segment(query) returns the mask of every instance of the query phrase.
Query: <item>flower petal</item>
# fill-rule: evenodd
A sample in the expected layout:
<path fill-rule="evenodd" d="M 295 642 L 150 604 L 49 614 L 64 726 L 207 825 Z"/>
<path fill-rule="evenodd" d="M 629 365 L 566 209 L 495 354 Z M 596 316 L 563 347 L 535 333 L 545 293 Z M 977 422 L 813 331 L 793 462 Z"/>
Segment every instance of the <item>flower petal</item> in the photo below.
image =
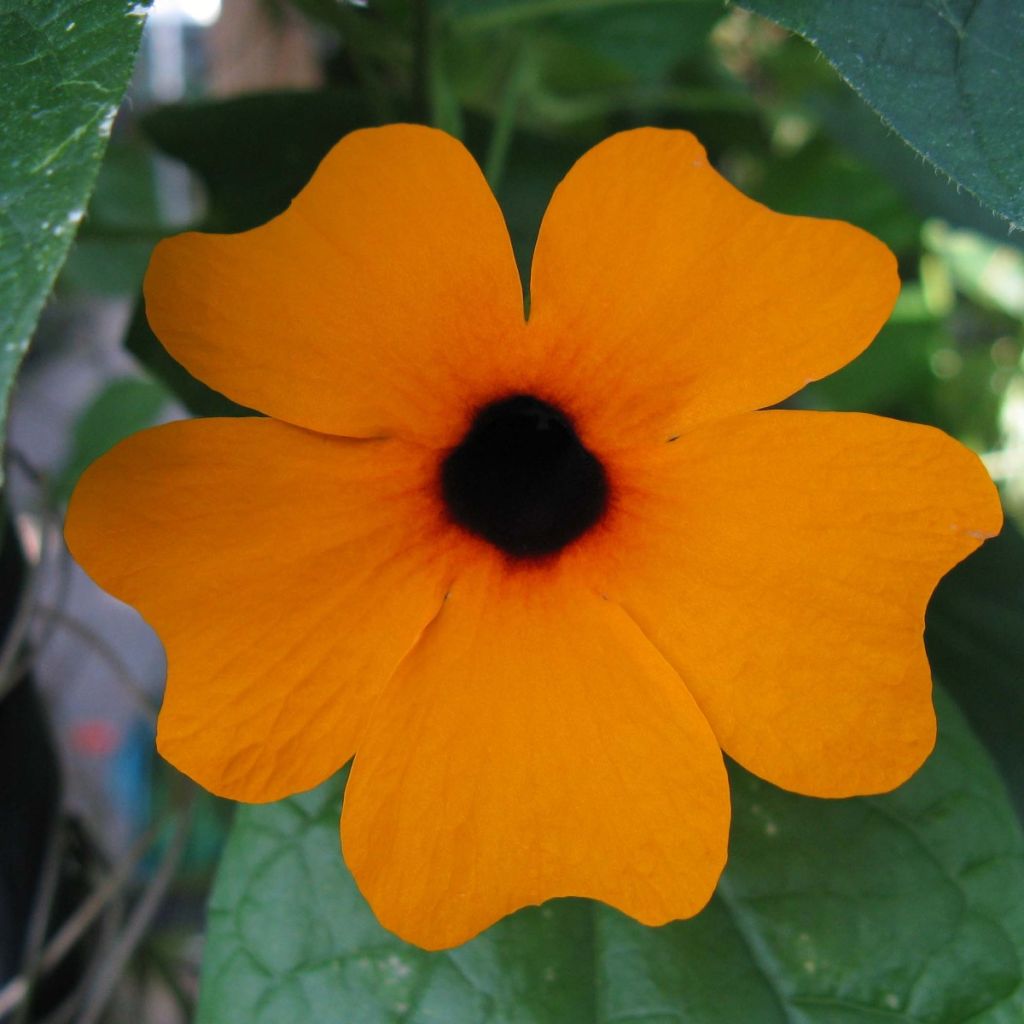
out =
<path fill-rule="evenodd" d="M 459 142 L 437 130 L 409 124 L 350 133 L 330 152 L 288 211 L 265 225 L 238 235 L 184 234 L 159 243 L 144 282 L 147 311 L 152 328 L 173 356 L 196 376 L 238 402 L 284 420 L 329 433 L 365 437 L 396 435 L 448 442 L 462 389 L 488 383 L 489 359 L 504 359 L 523 330 L 523 294 L 503 216 L 476 163 Z"/>
<path fill-rule="evenodd" d="M 640 129 L 614 135 L 582 156 L 557 189 L 543 221 L 533 262 L 529 335 L 558 368 L 560 396 L 587 425 L 593 442 L 608 449 L 637 439 L 663 440 L 701 422 L 770 405 L 844 365 L 865 348 L 889 315 L 899 290 L 895 260 L 883 243 L 847 223 L 777 214 L 742 195 L 709 165 L 704 150 L 691 134 L 676 130 Z"/>
<path fill-rule="evenodd" d="M 429 532 L 435 520 L 419 490 L 424 454 L 399 443 L 326 438 L 264 418 L 173 423 L 129 438 L 91 466 L 73 494 L 65 531 L 72 553 L 101 586 L 138 609 L 160 635 L 168 656 L 168 682 L 158 730 L 158 746 L 167 760 L 217 794 L 250 801 L 272 800 L 316 785 L 351 758 L 373 699 L 441 604 L 446 584 L 443 548 Z"/>
<path fill-rule="evenodd" d="M 704 719 L 671 669 L 621 610 L 553 573 L 497 570 L 459 577 L 441 612 L 384 692 L 358 750 L 348 785 L 342 822 L 344 856 L 381 923 L 407 940 L 430 949 L 462 943 L 512 910 L 558 896 L 586 896 L 605 901 L 650 925 L 692 915 L 706 905 L 725 862 L 729 814 L 728 784 L 720 752 Z"/>
<path fill-rule="evenodd" d="M 925 606 L 940 577 L 1001 527 L 998 493 L 976 456 L 936 429 L 865 415 L 774 411 L 745 414 L 692 432 L 670 445 L 633 479 L 619 509 L 617 567 L 605 566 L 608 596 L 624 605 L 679 673 L 708 719 L 724 750 L 751 771 L 777 785 L 809 795 L 834 797 L 887 791 L 907 779 L 930 752 L 935 737 L 929 673 L 922 641 Z"/>

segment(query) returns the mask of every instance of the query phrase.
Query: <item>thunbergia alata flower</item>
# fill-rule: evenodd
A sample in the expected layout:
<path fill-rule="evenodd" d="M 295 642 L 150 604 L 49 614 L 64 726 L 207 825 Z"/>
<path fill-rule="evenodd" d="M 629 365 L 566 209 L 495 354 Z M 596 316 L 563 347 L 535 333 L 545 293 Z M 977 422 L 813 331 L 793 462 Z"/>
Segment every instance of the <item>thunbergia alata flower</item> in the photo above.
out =
<path fill-rule="evenodd" d="M 347 135 L 284 215 L 239 235 L 183 234 L 158 245 L 144 285 L 149 322 L 170 353 L 198 378 L 266 418 L 209 419 L 163 425 L 125 440 L 84 474 L 71 502 L 66 533 L 72 551 L 100 585 L 140 610 L 167 647 L 168 677 L 157 742 L 166 759 L 213 792 L 244 801 L 271 801 L 317 785 L 354 757 L 342 814 L 342 852 L 382 924 L 428 949 L 457 945 L 516 908 L 567 894 L 600 899 L 651 925 L 695 914 L 707 903 L 726 860 L 730 802 L 722 751 L 759 776 L 798 793 L 832 797 L 888 791 L 909 777 L 932 750 L 936 728 L 922 635 L 925 606 L 940 576 L 1001 527 L 999 498 L 976 456 L 936 429 L 866 415 L 763 410 L 851 361 L 887 319 L 900 287 L 893 257 L 883 244 L 847 223 L 779 215 L 746 198 L 711 168 L 690 133 L 646 128 L 613 136 L 582 157 L 555 192 L 540 229 L 531 271 L 529 317 L 503 217 L 476 164 L 459 142 L 436 130 L 402 124 Z"/>

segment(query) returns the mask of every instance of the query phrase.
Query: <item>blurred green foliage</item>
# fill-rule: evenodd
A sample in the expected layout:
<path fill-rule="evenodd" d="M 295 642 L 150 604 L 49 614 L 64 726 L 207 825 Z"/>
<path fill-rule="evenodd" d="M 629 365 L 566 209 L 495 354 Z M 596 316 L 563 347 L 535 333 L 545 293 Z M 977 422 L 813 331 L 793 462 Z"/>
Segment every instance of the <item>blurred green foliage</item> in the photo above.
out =
<path fill-rule="evenodd" d="M 172 399 L 170 392 L 156 381 L 135 377 L 124 377 L 112 381 L 88 405 L 74 426 L 71 449 L 61 469 L 50 483 L 51 491 L 50 499 L 57 504 L 66 504 L 82 472 L 96 459 L 125 437 L 153 425 Z"/>
<path fill-rule="evenodd" d="M 61 273 L 61 289 L 89 294 L 112 295 L 134 295 L 139 290 L 154 240 L 163 233 L 152 155 L 144 146 L 115 140 L 109 147 L 101 166 L 89 208 L 89 219 L 70 252 Z"/>
<path fill-rule="evenodd" d="M 172 230 L 155 189 L 155 154 L 187 166 L 206 205 L 195 226 L 214 231 L 243 231 L 282 211 L 338 137 L 355 128 L 397 120 L 426 120 L 461 136 L 483 167 L 502 204 L 525 282 L 536 232 L 551 192 L 576 158 L 609 132 L 645 123 L 689 129 L 700 137 L 717 167 L 748 194 L 786 213 L 847 219 L 884 239 L 896 254 L 905 286 L 895 313 L 872 347 L 849 367 L 793 396 L 792 406 L 872 412 L 935 424 L 982 451 L 1002 486 L 1011 516 L 1024 513 L 1024 257 L 1004 218 L 1019 219 L 1023 125 L 1012 91 L 1024 68 L 1024 10 L 1005 0 L 947 1 L 749 0 L 749 4 L 816 40 L 828 62 L 809 43 L 720 0 L 376 0 L 365 9 L 342 0 L 274 0 L 276 8 L 302 12 L 323 54 L 324 87 L 176 104 L 150 110 L 112 146 L 79 239 L 58 285 L 62 293 L 136 294 L 152 242 Z M 361 1022 L 477 1021 L 766 1022 L 802 1019 L 831 1024 L 886 1018 L 939 1024 L 1007 1024 L 1022 1017 L 1024 845 L 989 754 L 1024 811 L 1024 765 L 1019 754 L 1024 705 L 1024 540 L 1011 519 L 1003 535 L 945 579 L 929 609 L 927 639 L 932 665 L 988 751 L 987 755 L 942 693 L 940 751 L 907 787 L 880 799 L 821 803 L 788 795 L 735 771 L 736 820 L 727 880 L 708 912 L 689 923 L 648 931 L 600 908 L 570 901 L 523 912 L 456 953 L 432 956 L 406 947 L 377 928 L 336 855 L 341 780 L 274 807 L 243 810 L 231 841 L 213 902 L 201 1023 L 325 1020 L 343 1004 Z M 116 381 L 81 418 L 57 494 L 62 497 L 88 458 L 158 414 L 171 394 L 200 416 L 246 413 L 190 376 L 158 345 L 137 302 L 125 345 L 160 383 Z M 949 64 L 949 39 L 956 38 L 965 67 Z M 869 107 L 843 84 L 831 63 L 867 98 Z"/>

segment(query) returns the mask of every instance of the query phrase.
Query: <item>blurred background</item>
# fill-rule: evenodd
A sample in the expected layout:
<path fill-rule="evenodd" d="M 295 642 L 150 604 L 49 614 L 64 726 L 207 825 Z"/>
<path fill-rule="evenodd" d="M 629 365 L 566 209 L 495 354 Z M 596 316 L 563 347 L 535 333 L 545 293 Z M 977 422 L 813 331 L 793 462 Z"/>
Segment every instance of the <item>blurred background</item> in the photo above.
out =
<path fill-rule="evenodd" d="M 226 232 L 256 226 L 284 208 L 331 145 L 353 127 L 399 120 L 429 121 L 461 137 L 474 152 L 504 208 L 525 279 L 539 219 L 554 185 L 582 152 L 613 130 L 643 124 L 685 127 L 700 136 L 717 167 L 745 192 L 781 211 L 847 219 L 882 237 L 898 256 L 905 287 L 893 318 L 865 357 L 790 401 L 798 407 L 862 410 L 939 425 L 978 451 L 1001 488 L 1011 521 L 1003 535 L 945 581 L 929 612 L 931 660 L 999 764 L 1019 809 L 1024 807 L 1024 778 L 1015 735 L 1022 708 L 1017 675 L 1024 660 L 1024 545 L 1013 521 L 1024 513 L 1024 259 L 1019 238 L 894 137 L 808 44 L 754 15 L 712 0 L 685 3 L 428 0 L 156 0 L 149 12 L 134 80 L 115 121 L 100 177 L 14 392 L 9 429 L 0 662 L 0 1022 L 175 1024 L 193 1019 L 202 942 L 204 902 L 230 820 L 231 809 L 193 787 L 154 755 L 153 734 L 164 669 L 160 645 L 134 612 L 99 591 L 70 560 L 61 538 L 64 506 L 81 469 L 123 436 L 164 419 L 239 411 L 172 364 L 148 329 L 138 303 L 142 276 L 155 241 L 188 226 Z"/>

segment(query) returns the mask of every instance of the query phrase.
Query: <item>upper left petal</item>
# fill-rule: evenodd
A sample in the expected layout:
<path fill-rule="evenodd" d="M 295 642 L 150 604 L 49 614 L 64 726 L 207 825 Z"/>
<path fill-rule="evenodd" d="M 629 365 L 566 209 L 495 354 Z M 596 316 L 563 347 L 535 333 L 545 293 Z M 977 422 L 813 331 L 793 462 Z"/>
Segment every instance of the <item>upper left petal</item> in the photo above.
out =
<path fill-rule="evenodd" d="M 405 939 L 431 949 L 459 944 L 515 909 L 559 896 L 586 896 L 606 902 L 651 925 L 693 915 L 709 900 L 725 861 L 729 816 L 728 783 L 721 755 L 710 729 L 676 675 L 621 610 L 587 590 L 545 573 L 504 574 L 483 567 L 458 577 L 441 612 L 384 692 L 354 761 L 342 814 L 343 852 L 357 882 L 382 923 Z"/>
<path fill-rule="evenodd" d="M 334 147 L 288 210 L 265 225 L 237 235 L 186 233 L 159 243 L 145 280 L 146 311 L 153 329 L 170 353 L 194 375 L 240 403 L 280 419 L 328 433 L 361 437 L 396 435 L 450 444 L 462 405 L 477 402 L 524 327 L 522 289 L 503 216 L 478 166 L 461 143 L 440 131 L 410 124 L 355 131 Z"/>
<path fill-rule="evenodd" d="M 78 483 L 67 515 L 66 536 L 73 555 L 102 587 L 136 607 L 156 630 L 168 653 L 168 681 L 156 739 L 163 756 L 216 794 L 249 801 L 271 800 L 313 787 L 350 759 L 378 692 L 442 602 L 445 585 L 445 546 L 435 534 L 430 500 L 421 493 L 423 451 L 395 442 L 363 442 L 319 436 L 266 418 L 173 423 L 132 436 L 93 464 Z"/>

